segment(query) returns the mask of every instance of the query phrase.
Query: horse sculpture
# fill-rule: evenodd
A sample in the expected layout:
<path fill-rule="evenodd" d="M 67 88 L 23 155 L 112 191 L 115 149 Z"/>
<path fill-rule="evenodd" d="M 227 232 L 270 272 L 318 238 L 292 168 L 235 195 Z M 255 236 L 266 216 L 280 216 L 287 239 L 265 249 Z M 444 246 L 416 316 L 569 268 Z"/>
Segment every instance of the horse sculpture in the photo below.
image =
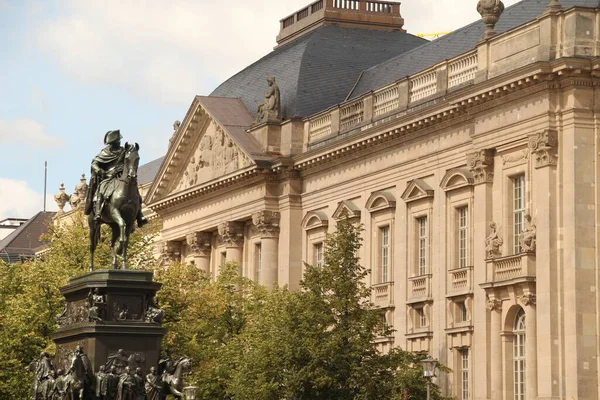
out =
<path fill-rule="evenodd" d="M 183 394 L 182 392 L 184 383 L 183 380 L 184 375 L 187 375 L 191 373 L 191 358 L 186 357 L 182 357 L 174 363 L 171 369 L 172 373 L 165 371 L 163 377 L 163 396 L 171 395 L 178 399 L 183 399 Z"/>
<path fill-rule="evenodd" d="M 110 245 L 113 258 L 112 265 L 114 269 L 119 269 L 118 256 L 122 258 L 121 269 L 126 269 L 128 243 L 130 235 L 134 228 L 137 214 L 142 207 L 138 193 L 137 172 L 139 161 L 139 144 L 124 144 L 125 149 L 123 171 L 113 177 L 114 188 L 111 195 L 106 199 L 106 203 L 102 210 L 100 221 L 95 221 L 93 213 L 88 214 L 88 222 L 90 233 L 90 271 L 93 271 L 94 263 L 94 253 L 99 241 L 101 224 L 108 224 L 112 230 L 111 244 Z"/>

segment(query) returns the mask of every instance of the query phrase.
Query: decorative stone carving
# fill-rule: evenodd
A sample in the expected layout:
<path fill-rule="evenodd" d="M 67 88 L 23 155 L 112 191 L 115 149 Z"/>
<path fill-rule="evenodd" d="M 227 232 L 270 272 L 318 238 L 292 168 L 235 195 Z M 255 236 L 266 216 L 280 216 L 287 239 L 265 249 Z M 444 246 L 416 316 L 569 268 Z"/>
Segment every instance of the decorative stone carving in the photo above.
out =
<path fill-rule="evenodd" d="M 265 95 L 265 100 L 263 104 L 258 107 L 255 123 L 257 124 L 265 122 L 280 122 L 282 118 L 280 96 L 280 91 L 277 84 L 275 82 L 275 77 L 268 77 L 267 82 L 269 87 L 267 92 Z"/>
<path fill-rule="evenodd" d="M 525 216 L 525 226 L 524 230 L 520 233 L 519 238 L 519 242 L 520 248 L 522 252 L 535 252 L 536 246 L 536 225 L 532 223 L 532 218 L 530 214 L 526 212 Z"/>
<path fill-rule="evenodd" d="M 529 135 L 528 145 L 534 159 L 536 168 L 540 168 L 548 166 L 556 166 L 557 164 L 558 133 L 556 130 L 548 129 L 540 133 Z"/>
<path fill-rule="evenodd" d="M 73 194 L 69 197 L 69 202 L 73 210 L 83 210 L 85 206 L 85 199 L 87 194 L 88 186 L 86 181 L 85 174 L 81 174 L 80 182 L 75 188 Z"/>
<path fill-rule="evenodd" d="M 532 293 L 528 293 L 523 295 L 518 298 L 521 304 L 525 305 L 523 306 L 535 305 L 536 303 L 536 295 Z"/>
<path fill-rule="evenodd" d="M 550 1 L 545 10 L 545 12 L 555 12 L 559 11 L 563 9 L 562 5 L 560 4 L 558 0 L 550 0 Z"/>
<path fill-rule="evenodd" d="M 61 328 L 69 326 L 76 323 L 84 322 L 88 320 L 88 306 L 87 299 L 82 301 L 72 302 L 68 302 L 65 307 L 61 313 L 57 315 L 58 327 Z"/>
<path fill-rule="evenodd" d="M 212 232 L 194 232 L 186 236 L 186 242 L 190 250 L 190 253 L 198 256 L 205 257 L 210 256 L 211 248 Z"/>
<path fill-rule="evenodd" d="M 504 4 L 499 0 L 480 0 L 477 5 L 477 11 L 482 17 L 483 22 L 486 24 L 486 30 L 482 38 L 483 40 L 488 39 L 496 35 L 494 28 L 504 10 Z"/>
<path fill-rule="evenodd" d="M 492 231 L 488 236 L 485 241 L 486 251 L 486 259 L 491 259 L 502 256 L 500 247 L 503 245 L 503 240 L 499 232 L 498 226 L 495 222 L 491 222 L 489 226 Z"/>
<path fill-rule="evenodd" d="M 218 233 L 221 238 L 223 244 L 227 247 L 243 247 L 244 235 L 244 227 L 243 223 L 230 221 L 226 221 L 218 225 Z"/>
<path fill-rule="evenodd" d="M 513 154 L 504 155 L 500 158 L 502 158 L 503 165 L 507 166 L 508 165 L 512 166 L 513 165 L 523 164 L 526 163 L 529 157 L 529 151 L 526 149 L 517 152 Z"/>
<path fill-rule="evenodd" d="M 467 164 L 474 177 L 474 184 L 479 184 L 493 182 L 494 172 L 494 149 L 482 149 L 482 150 L 472 153 L 467 154 Z"/>
<path fill-rule="evenodd" d="M 168 241 L 163 243 L 163 245 L 161 253 L 162 259 L 165 264 L 169 264 L 176 261 L 180 261 L 181 253 L 181 247 L 182 243 L 177 241 Z"/>
<path fill-rule="evenodd" d="M 80 203 L 80 208 L 83 209 L 85 205 L 85 201 L 88 189 L 88 185 L 86 181 L 86 177 L 85 174 L 82 174 L 80 179 L 80 183 L 77 185 L 75 189 L 81 202 Z"/>
<path fill-rule="evenodd" d="M 488 298 L 486 302 L 486 308 L 491 311 L 498 310 L 496 311 L 500 311 L 502 308 L 502 301 L 497 299 L 490 299 Z"/>
<path fill-rule="evenodd" d="M 275 212 L 263 210 L 259 212 L 252 215 L 252 220 L 254 225 L 257 229 L 257 233 L 259 234 L 261 238 L 270 237 L 278 237 L 280 230 L 279 222 L 280 218 L 280 212 Z"/>
<path fill-rule="evenodd" d="M 181 125 L 181 123 L 179 120 L 175 120 L 173 124 L 173 133 L 170 139 L 169 138 L 169 143 L 168 147 L 171 147 L 175 139 L 177 133 Z"/>
<path fill-rule="evenodd" d="M 69 201 L 70 197 L 65 191 L 64 183 L 61 183 L 59 190 L 59 193 L 55 194 L 54 198 L 56 203 L 57 203 L 59 209 L 56 215 L 57 216 L 64 214 L 64 207 L 67 203 Z"/>
<path fill-rule="evenodd" d="M 104 299 L 103 301 L 103 296 L 98 293 L 98 289 L 96 287 L 95 291 L 91 288 L 88 295 L 88 308 L 87 313 L 89 322 L 102 322 L 100 306 L 105 304 Z"/>
<path fill-rule="evenodd" d="M 178 190 L 184 190 L 188 188 L 235 171 L 250 164 L 248 156 L 244 154 L 227 134 L 217 124 L 213 122 L 201 138 L 198 147 L 190 159 L 186 167 L 182 178 L 177 187 Z"/>
<path fill-rule="evenodd" d="M 158 306 L 158 301 L 152 298 L 151 298 L 147 307 L 144 313 L 144 321 L 151 323 L 161 324 L 164 313 L 162 309 Z"/>

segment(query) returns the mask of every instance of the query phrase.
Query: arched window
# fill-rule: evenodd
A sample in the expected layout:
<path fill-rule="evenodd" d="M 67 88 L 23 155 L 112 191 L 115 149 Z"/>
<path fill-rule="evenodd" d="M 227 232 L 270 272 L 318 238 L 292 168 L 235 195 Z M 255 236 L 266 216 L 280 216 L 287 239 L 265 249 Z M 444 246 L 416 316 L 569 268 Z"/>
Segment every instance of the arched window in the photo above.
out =
<path fill-rule="evenodd" d="M 525 400 L 525 380 L 526 362 L 525 345 L 526 335 L 525 337 L 526 318 L 524 310 L 522 308 L 516 313 L 515 322 L 513 330 L 514 337 L 513 342 L 514 384 L 514 400 Z"/>

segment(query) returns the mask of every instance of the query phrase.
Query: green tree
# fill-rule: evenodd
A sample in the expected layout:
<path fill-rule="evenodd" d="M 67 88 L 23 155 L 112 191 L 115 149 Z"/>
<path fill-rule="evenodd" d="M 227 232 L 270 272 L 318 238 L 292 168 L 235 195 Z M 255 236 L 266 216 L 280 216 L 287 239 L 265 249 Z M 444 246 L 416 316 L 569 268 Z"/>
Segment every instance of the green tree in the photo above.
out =
<path fill-rule="evenodd" d="M 233 347 L 236 338 L 245 331 L 249 316 L 255 313 L 255 309 L 261 307 L 267 294 L 266 289 L 239 275 L 239 265 L 235 263 L 228 263 L 222 267 L 216 280 L 212 280 L 192 264 L 173 263 L 167 267 L 156 268 L 155 277 L 163 286 L 156 296 L 166 313 L 163 324 L 168 330 L 163 342 L 163 347 L 170 347 L 177 356 L 185 355 L 191 357 L 194 361 L 193 375 L 188 379 L 199 386 L 199 398 L 214 399 L 230 399 L 229 387 L 232 374 L 236 367 L 236 356 L 237 348 Z"/>
<path fill-rule="evenodd" d="M 390 335 L 390 329 L 384 324 L 379 310 L 375 309 L 370 301 L 371 292 L 365 281 L 370 272 L 359 263 L 358 253 L 361 243 L 361 227 L 346 220 L 339 222 L 335 233 L 327 236 L 323 266 L 317 268 L 307 264 L 300 292 L 290 292 L 285 289 L 276 290 L 269 294 L 264 305 L 256 310 L 247 324 L 246 331 L 237 337 L 231 348 L 237 348 L 237 367 L 228 389 L 234 399 L 255 399 L 324 400 L 343 399 L 366 400 L 399 399 L 406 393 L 409 398 L 422 398 L 426 385 L 419 360 L 424 357 L 397 349 L 385 354 L 379 352 L 375 343 L 376 337 Z M 439 389 L 433 385 L 433 398 L 439 398 Z"/>

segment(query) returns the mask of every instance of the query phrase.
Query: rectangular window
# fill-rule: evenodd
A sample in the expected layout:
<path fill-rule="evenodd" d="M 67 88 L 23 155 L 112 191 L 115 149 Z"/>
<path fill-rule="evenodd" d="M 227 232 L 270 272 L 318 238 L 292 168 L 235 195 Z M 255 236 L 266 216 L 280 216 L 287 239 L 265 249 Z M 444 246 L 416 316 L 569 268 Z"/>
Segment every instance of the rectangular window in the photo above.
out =
<path fill-rule="evenodd" d="M 468 207 L 465 206 L 457 209 L 458 215 L 457 233 L 458 243 L 458 268 L 464 268 L 468 266 Z"/>
<path fill-rule="evenodd" d="M 318 243 L 313 246 L 314 255 L 314 259 L 313 263 L 315 267 L 319 267 L 319 268 L 323 266 L 323 243 Z"/>
<path fill-rule="evenodd" d="M 262 262 L 262 251 L 261 244 L 259 243 L 255 245 L 255 260 L 256 276 L 256 280 L 259 284 L 261 282 Z"/>
<path fill-rule="evenodd" d="M 389 282 L 389 260 L 390 256 L 389 252 L 390 248 L 389 243 L 389 226 L 385 226 L 380 228 L 380 251 L 381 263 L 380 267 L 381 271 L 381 283 Z"/>
<path fill-rule="evenodd" d="M 461 390 L 462 400 L 470 400 L 469 385 L 469 350 L 467 349 L 460 350 L 461 377 Z"/>
<path fill-rule="evenodd" d="M 419 328 L 423 328 L 427 327 L 427 320 L 425 312 L 423 308 L 418 308 L 416 309 L 417 317 L 417 324 Z"/>
<path fill-rule="evenodd" d="M 515 254 L 520 253 L 519 236 L 523 229 L 525 209 L 525 177 L 522 175 L 512 179 L 513 187 L 513 250 Z"/>
<path fill-rule="evenodd" d="M 464 301 L 462 302 L 457 302 L 457 306 L 458 312 L 457 318 L 459 322 L 463 322 L 468 321 L 468 317 L 467 308 L 465 303 Z"/>
<path fill-rule="evenodd" d="M 427 243 L 428 239 L 427 224 L 427 217 L 425 216 L 423 217 L 417 218 L 418 242 L 418 269 L 419 275 L 425 275 L 427 272 Z"/>

